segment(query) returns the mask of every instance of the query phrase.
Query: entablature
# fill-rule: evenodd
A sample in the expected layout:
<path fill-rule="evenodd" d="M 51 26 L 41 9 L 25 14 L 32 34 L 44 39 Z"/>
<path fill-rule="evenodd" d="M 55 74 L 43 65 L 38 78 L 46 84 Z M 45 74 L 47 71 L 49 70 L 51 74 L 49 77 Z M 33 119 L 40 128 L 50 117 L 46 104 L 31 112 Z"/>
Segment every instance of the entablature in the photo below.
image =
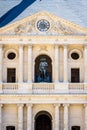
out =
<path fill-rule="evenodd" d="M 39 45 L 37 44 L 41 45 L 39 44 L 43 45 L 45 44 L 48 45 L 46 44 L 51 45 L 49 44 L 53 45 L 58 44 L 58 45 L 62 45 L 65 44 L 63 45 L 79 44 L 86 45 L 87 43 L 87 36 L 0 36 L 0 44 L 17 44 L 21 45 L 19 44 L 29 45 L 27 44 L 34 45 Z"/>

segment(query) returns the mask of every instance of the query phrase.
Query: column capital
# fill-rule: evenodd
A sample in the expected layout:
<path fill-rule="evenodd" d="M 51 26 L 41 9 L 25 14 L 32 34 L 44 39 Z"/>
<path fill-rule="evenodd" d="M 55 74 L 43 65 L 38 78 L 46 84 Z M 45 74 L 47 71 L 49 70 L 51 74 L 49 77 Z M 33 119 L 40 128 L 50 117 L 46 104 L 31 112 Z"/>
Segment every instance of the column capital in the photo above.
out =
<path fill-rule="evenodd" d="M 87 50 L 87 44 L 84 44 L 84 48 L 86 48 Z"/>
<path fill-rule="evenodd" d="M 20 103 L 16 105 L 19 107 L 23 107 L 25 105 L 21 103 Z"/>
<path fill-rule="evenodd" d="M 60 44 L 55 44 L 55 49 L 58 49 L 59 45 Z"/>
<path fill-rule="evenodd" d="M 84 104 L 85 109 L 87 106 L 87 104 Z"/>
<path fill-rule="evenodd" d="M 66 48 L 69 46 L 66 44 L 64 44 L 63 47 Z"/>
<path fill-rule="evenodd" d="M 64 103 L 63 106 L 65 107 L 69 107 L 70 104 L 66 103 Z"/>
<path fill-rule="evenodd" d="M 3 46 L 3 44 L 0 44 L 0 48 L 4 47 Z"/>
<path fill-rule="evenodd" d="M 61 104 L 57 103 L 57 105 L 55 102 L 54 107 L 60 107 Z"/>
<path fill-rule="evenodd" d="M 32 49 L 33 45 L 32 44 L 28 44 L 28 48 Z"/>
<path fill-rule="evenodd" d="M 27 103 L 26 106 L 29 107 L 33 107 L 33 104 L 31 103 Z"/>
<path fill-rule="evenodd" d="M 0 104 L 0 107 L 3 107 L 3 104 Z"/>
<path fill-rule="evenodd" d="M 23 44 L 19 44 L 19 48 L 23 48 L 24 45 Z"/>

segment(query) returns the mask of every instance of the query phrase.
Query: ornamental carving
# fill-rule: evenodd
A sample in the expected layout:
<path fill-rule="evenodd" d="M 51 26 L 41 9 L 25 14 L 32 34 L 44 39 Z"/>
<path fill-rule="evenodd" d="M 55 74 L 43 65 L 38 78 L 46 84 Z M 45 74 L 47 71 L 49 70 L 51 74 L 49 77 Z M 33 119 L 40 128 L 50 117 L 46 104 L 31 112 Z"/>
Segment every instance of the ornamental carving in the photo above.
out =
<path fill-rule="evenodd" d="M 21 35 L 22 34 L 26 34 L 27 35 L 33 32 L 34 32 L 35 28 L 35 20 L 31 20 L 33 21 L 29 21 L 23 24 L 18 25 L 14 30 L 15 34 Z"/>
<path fill-rule="evenodd" d="M 81 27 L 79 27 L 79 26 L 69 22 L 69 21 L 64 20 L 51 14 L 47 12 L 41 12 L 37 14 L 36 14 L 31 17 L 26 18 L 25 20 L 22 20 L 14 24 L 10 25 L 9 25 L 4 29 L 0 30 L 2 36 L 3 35 L 7 34 L 10 35 L 87 35 L 87 31 L 85 31 L 85 29 Z"/>

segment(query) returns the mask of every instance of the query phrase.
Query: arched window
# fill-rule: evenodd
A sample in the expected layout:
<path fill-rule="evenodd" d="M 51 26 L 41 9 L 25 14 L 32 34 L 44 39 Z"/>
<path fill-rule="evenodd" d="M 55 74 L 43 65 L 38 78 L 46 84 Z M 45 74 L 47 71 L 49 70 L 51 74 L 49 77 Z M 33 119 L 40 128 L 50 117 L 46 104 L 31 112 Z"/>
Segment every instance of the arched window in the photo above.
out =
<path fill-rule="evenodd" d="M 41 55 L 37 57 L 35 61 L 35 82 L 52 82 L 52 61 L 50 57 L 46 55 Z"/>
<path fill-rule="evenodd" d="M 15 126 L 8 126 L 7 125 L 6 130 L 15 130 Z"/>

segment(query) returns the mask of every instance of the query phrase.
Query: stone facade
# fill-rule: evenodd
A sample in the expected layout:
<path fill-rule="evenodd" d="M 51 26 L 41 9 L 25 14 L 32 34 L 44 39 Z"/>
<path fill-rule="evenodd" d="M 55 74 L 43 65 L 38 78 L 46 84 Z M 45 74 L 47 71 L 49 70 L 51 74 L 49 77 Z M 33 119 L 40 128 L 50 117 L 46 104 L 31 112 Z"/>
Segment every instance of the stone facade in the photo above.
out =
<path fill-rule="evenodd" d="M 47 12 L 40 12 L 29 17 L 0 29 L 0 130 L 44 130 L 42 129 L 49 130 L 87 130 L 87 67 L 87 57 L 86 59 L 87 53 L 87 29 L 80 27 L 61 18 L 55 16 Z M 40 58 L 46 58 L 48 65 L 48 73 L 51 78 L 50 82 L 37 82 L 36 78 L 39 74 L 39 69 L 38 67 L 40 62 Z M 41 115 L 45 121 L 43 121 L 44 125 L 47 125 L 42 127 L 38 122 Z M 37 28 L 37 24 L 41 20 L 45 21 L 42 25 Z M 46 120 L 51 123 L 46 124 L 44 123 Z M 49 22 L 49 28 L 47 28 L 47 22 Z"/>

